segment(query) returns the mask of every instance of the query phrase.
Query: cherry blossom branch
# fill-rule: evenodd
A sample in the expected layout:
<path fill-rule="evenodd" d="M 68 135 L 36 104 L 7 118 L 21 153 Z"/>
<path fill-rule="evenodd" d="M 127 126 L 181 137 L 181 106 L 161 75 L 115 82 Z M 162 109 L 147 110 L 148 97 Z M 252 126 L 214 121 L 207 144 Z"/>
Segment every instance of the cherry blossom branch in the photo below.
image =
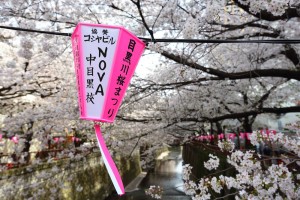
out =
<path fill-rule="evenodd" d="M 227 119 L 234 119 L 246 117 L 259 114 L 266 113 L 278 114 L 296 112 L 300 112 L 300 106 L 290 106 L 292 107 L 274 108 L 261 108 L 258 110 L 245 111 L 245 112 L 227 114 L 215 117 L 207 117 L 203 116 L 198 118 L 194 117 L 186 117 L 170 119 L 170 121 L 174 122 L 170 124 L 165 127 L 165 128 L 178 123 L 185 122 L 200 122 L 200 123 L 209 121 L 210 122 L 216 122 Z M 136 118 L 117 115 L 117 118 L 124 121 L 137 122 L 146 123 L 152 121 L 162 121 L 162 118 Z M 144 134 L 147 135 L 148 133 Z M 133 139 L 137 137 L 132 138 Z"/>
<path fill-rule="evenodd" d="M 233 80 L 247 79 L 251 78 L 272 77 L 279 77 L 283 78 L 294 79 L 300 81 L 300 71 L 285 69 L 256 69 L 248 71 L 240 72 L 234 72 L 230 73 L 216 69 L 212 68 L 205 67 L 197 63 L 191 61 L 181 56 L 177 55 L 164 51 L 163 50 L 160 54 L 178 63 L 180 63 L 190 67 L 194 69 L 200 70 L 211 75 L 214 75 L 213 80 L 217 77 L 222 80 L 228 79 Z"/>
<path fill-rule="evenodd" d="M 264 20 L 271 21 L 284 20 L 288 20 L 295 17 L 300 17 L 300 15 L 299 11 L 295 8 L 290 7 L 286 9 L 284 14 L 277 16 L 274 15 L 270 12 L 266 10 L 261 10 L 260 12 L 256 13 L 251 12 L 249 4 L 244 4 L 240 3 L 240 0 L 234 0 L 235 5 L 236 5 L 241 8 L 249 14 L 256 17 L 257 18 Z"/>
<path fill-rule="evenodd" d="M 141 5 L 141 4 L 140 0 L 135 1 L 137 2 L 132 1 L 137 7 L 139 14 L 142 20 L 144 26 L 150 35 L 151 36 L 151 40 L 154 42 L 155 42 L 154 33 L 153 35 L 153 30 L 150 29 L 146 21 L 142 12 Z"/>

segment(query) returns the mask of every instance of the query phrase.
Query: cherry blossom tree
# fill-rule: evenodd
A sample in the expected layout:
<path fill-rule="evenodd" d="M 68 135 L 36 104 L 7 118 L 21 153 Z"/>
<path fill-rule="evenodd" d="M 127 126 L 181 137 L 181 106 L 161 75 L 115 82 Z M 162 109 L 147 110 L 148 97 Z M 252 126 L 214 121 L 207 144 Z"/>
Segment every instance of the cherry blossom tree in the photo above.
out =
<path fill-rule="evenodd" d="M 283 106 L 280 96 L 293 89 L 297 95 L 299 80 L 299 44 L 289 44 L 283 45 L 273 44 L 167 44 L 156 43 L 148 48 L 157 52 L 163 57 L 164 67 L 159 67 L 152 80 L 146 81 L 144 87 L 139 87 L 136 93 L 139 99 L 143 99 L 140 92 L 144 92 L 145 97 L 149 97 L 151 93 L 163 91 L 160 96 L 165 96 L 169 99 L 167 107 L 172 108 L 168 114 L 168 122 L 174 115 L 175 121 L 205 122 L 216 123 L 226 119 L 238 119 L 242 127 L 247 131 L 251 131 L 251 126 L 257 115 L 264 112 L 277 114 L 282 113 L 299 111 L 296 101 L 300 96 L 286 95 L 290 98 L 284 101 L 292 107 Z M 144 9 L 148 3 L 133 1 L 134 6 L 129 9 L 138 9 L 140 19 L 154 42 L 161 37 L 176 38 L 221 39 L 235 39 L 242 40 L 283 38 L 288 39 L 298 38 L 294 31 L 295 27 L 289 21 L 297 21 L 298 14 L 294 11 L 299 7 L 296 1 L 289 4 L 277 4 L 273 2 L 269 5 L 261 2 L 261 7 L 256 7 L 260 4 L 250 4 L 244 1 L 240 1 L 170 2 L 161 1 L 153 5 L 151 10 Z M 119 11 L 128 13 L 129 8 L 112 3 L 111 7 Z M 261 18 L 256 12 L 260 12 L 265 15 Z M 174 107 L 181 116 L 174 114 Z M 171 90 L 175 92 L 166 92 L 169 95 L 164 95 L 166 90 Z M 158 26 L 159 22 L 163 22 L 163 26 Z M 173 101 L 174 106 L 168 104 Z M 285 22 L 281 20 L 290 20 Z"/>
<path fill-rule="evenodd" d="M 299 76 L 299 48 L 298 44 L 195 44 L 154 43 L 149 45 L 149 50 L 156 52 L 160 55 L 164 67 L 158 69 L 153 78 L 149 77 L 145 84 L 140 81 L 130 94 L 129 102 L 133 98 L 142 99 L 146 97 L 154 99 L 151 95 L 156 92 L 160 93 L 157 97 L 173 98 L 164 102 L 173 104 L 180 116 L 174 114 L 174 109 L 169 110 L 163 109 L 164 117 L 154 117 L 155 120 L 168 121 L 183 121 L 196 122 L 197 126 L 204 122 L 215 123 L 219 126 L 219 122 L 226 119 L 238 119 L 244 129 L 250 131 L 252 123 L 257 115 L 264 112 L 281 113 L 300 110 L 298 106 L 287 108 L 282 107 L 278 101 L 274 100 L 284 93 L 288 93 L 290 105 L 298 98 L 297 91 Z M 88 1 L 75 5 L 62 1 L 30 1 L 23 3 L 15 1 L 4 2 L 1 8 L 4 14 L 1 19 L 6 24 L 32 29 L 45 28 L 50 31 L 63 32 L 71 32 L 78 21 L 89 21 L 97 23 L 103 23 L 108 22 L 122 24 L 138 35 L 151 38 L 153 42 L 160 38 L 227 39 L 247 40 L 256 39 L 292 39 L 297 37 L 297 2 L 281 3 L 273 1 L 268 4 L 262 1 L 256 4 L 243 1 L 171 1 L 153 1 L 142 2 L 138 0 L 125 2 L 106 1 L 102 2 Z M 16 98 L 33 94 L 43 99 L 49 96 L 46 101 L 62 95 L 68 96 L 65 91 L 75 93 L 72 84 L 64 86 L 67 80 L 73 80 L 69 38 L 58 36 L 52 36 L 30 33 L 6 31 L 3 37 L 18 38 L 19 42 L 14 39 L 6 40 L 6 43 L 20 47 L 17 51 L 19 57 L 25 58 L 16 71 L 24 74 L 14 81 L 4 80 L 6 86 L 1 88 L 3 99 Z M 38 79 L 20 87 L 17 83 L 23 83 L 23 79 L 29 80 L 30 76 Z M 7 73 L 2 77 L 11 78 L 6 74 L 11 74 L 10 68 L 6 67 Z M 14 66 L 13 61 L 6 61 L 8 66 Z M 120 119 L 130 119 L 120 113 Z M 122 23 L 113 19 L 120 18 Z M 200 100 L 198 94 L 204 94 Z M 75 100 L 72 107 L 75 111 Z M 68 65 L 62 69 L 60 65 Z M 16 37 L 7 36 L 12 34 Z M 34 41 L 30 40 L 34 36 Z"/>

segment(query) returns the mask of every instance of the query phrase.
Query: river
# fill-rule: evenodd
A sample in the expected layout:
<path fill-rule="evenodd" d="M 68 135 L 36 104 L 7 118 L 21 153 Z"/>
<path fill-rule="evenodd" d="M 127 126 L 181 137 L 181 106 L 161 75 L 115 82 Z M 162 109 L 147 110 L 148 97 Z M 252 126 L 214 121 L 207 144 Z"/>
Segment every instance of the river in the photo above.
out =
<path fill-rule="evenodd" d="M 162 187 L 164 191 L 162 198 L 164 200 L 190 200 L 191 198 L 185 195 L 183 191 L 182 170 L 182 147 L 173 147 L 169 149 L 169 152 L 164 152 L 157 158 L 154 170 L 149 172 L 135 191 L 130 192 L 126 192 L 126 194 L 120 197 L 114 194 L 105 200 L 118 200 L 116 199 L 125 200 L 151 200 L 152 198 L 145 195 L 145 189 L 149 188 L 152 185 L 158 185 Z"/>

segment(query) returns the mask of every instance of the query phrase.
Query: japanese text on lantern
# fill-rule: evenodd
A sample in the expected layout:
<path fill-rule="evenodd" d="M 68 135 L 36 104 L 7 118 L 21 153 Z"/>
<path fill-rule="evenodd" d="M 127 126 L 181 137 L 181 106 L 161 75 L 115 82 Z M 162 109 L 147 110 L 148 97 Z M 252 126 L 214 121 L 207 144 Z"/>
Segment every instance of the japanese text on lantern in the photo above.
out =
<path fill-rule="evenodd" d="M 80 108 L 81 116 L 83 113 L 82 105 L 83 105 L 81 101 L 82 101 L 82 99 L 80 93 L 81 89 L 80 88 L 80 80 L 79 76 L 81 68 L 80 70 L 80 64 L 79 49 L 78 38 L 76 37 L 73 41 L 73 47 L 74 59 L 75 67 L 77 78 L 77 85 L 79 94 L 78 96 Z"/>
<path fill-rule="evenodd" d="M 105 76 L 105 70 L 107 66 L 106 60 L 107 54 L 111 53 L 109 52 L 108 51 L 108 47 L 104 45 L 100 45 L 96 50 L 98 52 L 93 51 L 89 53 L 87 53 L 86 60 L 88 63 L 86 70 L 86 78 L 87 76 L 86 83 L 86 99 L 87 103 L 91 103 L 94 104 L 94 97 L 95 95 L 99 95 L 104 96 L 104 92 L 105 92 L 103 87 L 102 82 Z M 95 42 L 99 43 L 112 45 L 116 43 L 115 39 L 109 35 L 109 33 L 107 29 L 102 29 L 102 35 L 98 34 L 98 29 L 94 28 L 91 29 L 91 34 L 87 35 L 84 35 L 84 42 Z M 97 79 L 99 82 L 94 85 L 94 83 L 97 82 L 93 80 Z M 99 60 L 98 62 L 96 59 L 97 57 Z"/>
<path fill-rule="evenodd" d="M 127 49 L 126 53 L 125 53 L 121 64 L 118 69 L 119 69 L 119 74 L 116 79 L 116 86 L 114 91 L 114 95 L 111 99 L 111 103 L 112 107 L 109 109 L 108 110 L 108 117 L 110 118 L 113 116 L 117 109 L 116 107 L 119 101 L 121 101 L 122 97 L 123 96 L 119 94 L 123 91 L 121 90 L 126 90 L 126 86 L 125 85 L 126 81 L 130 81 L 131 76 L 128 79 L 127 75 L 131 65 L 131 60 L 134 50 L 136 43 L 136 41 L 132 39 L 130 39 L 128 43 Z"/>
<path fill-rule="evenodd" d="M 108 88 L 109 80 L 113 63 L 113 59 L 115 54 L 118 36 L 119 36 L 119 30 L 115 28 L 101 27 L 82 26 L 82 37 L 81 37 L 83 52 L 82 61 L 84 65 L 83 74 L 83 85 L 84 93 L 83 99 L 85 102 L 85 110 L 88 117 L 100 117 L 104 107 L 105 99 Z"/>

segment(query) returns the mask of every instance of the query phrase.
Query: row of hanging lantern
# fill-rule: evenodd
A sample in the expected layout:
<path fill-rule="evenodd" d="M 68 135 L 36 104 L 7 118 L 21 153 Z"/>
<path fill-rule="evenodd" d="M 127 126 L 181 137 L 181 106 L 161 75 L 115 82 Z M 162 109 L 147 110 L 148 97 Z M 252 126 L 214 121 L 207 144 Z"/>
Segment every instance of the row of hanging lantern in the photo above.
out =
<path fill-rule="evenodd" d="M 241 139 L 250 140 L 250 135 L 253 133 L 242 132 L 238 134 L 234 133 L 223 133 L 217 134 L 218 141 L 219 140 L 233 140 L 238 138 Z M 215 140 L 216 135 L 199 135 L 201 136 L 197 136 L 193 137 L 194 140 L 201 141 L 211 141 Z M 276 134 L 276 130 L 269 130 L 265 131 L 261 131 L 259 132 L 263 137 L 267 137 L 271 134 Z"/>

